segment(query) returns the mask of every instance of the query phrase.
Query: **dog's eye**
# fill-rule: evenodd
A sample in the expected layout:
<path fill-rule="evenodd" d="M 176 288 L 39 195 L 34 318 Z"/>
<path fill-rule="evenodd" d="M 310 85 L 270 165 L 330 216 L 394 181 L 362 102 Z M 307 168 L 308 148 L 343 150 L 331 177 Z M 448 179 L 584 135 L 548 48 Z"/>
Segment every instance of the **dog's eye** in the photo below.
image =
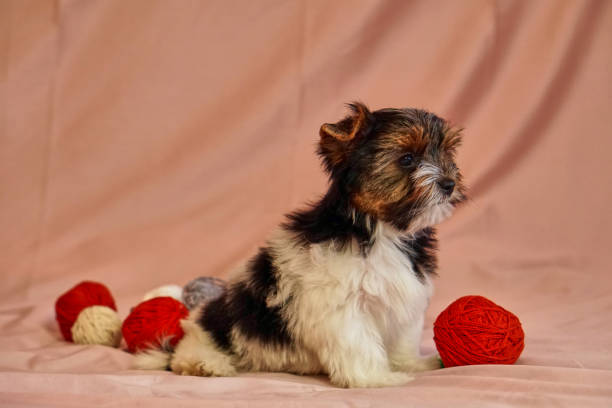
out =
<path fill-rule="evenodd" d="M 400 158 L 399 163 L 402 167 L 406 167 L 406 168 L 410 167 L 414 164 L 415 160 L 414 155 L 411 153 L 407 153 Z"/>

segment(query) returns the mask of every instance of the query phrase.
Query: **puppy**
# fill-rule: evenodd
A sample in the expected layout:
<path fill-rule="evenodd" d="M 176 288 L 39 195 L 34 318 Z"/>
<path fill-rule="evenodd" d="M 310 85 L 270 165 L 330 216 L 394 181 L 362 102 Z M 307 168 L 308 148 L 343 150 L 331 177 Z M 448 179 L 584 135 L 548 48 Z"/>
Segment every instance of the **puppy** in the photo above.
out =
<path fill-rule="evenodd" d="M 412 379 L 411 373 L 439 368 L 438 356 L 420 356 L 419 347 L 425 312 L 432 290 L 431 278 L 436 268 L 436 240 L 433 226 L 449 216 L 456 205 L 465 199 L 461 176 L 454 160 L 455 150 L 460 142 L 460 132 L 432 113 L 415 109 L 384 109 L 371 112 L 361 103 L 350 104 L 351 114 L 337 123 L 321 125 L 318 152 L 331 181 L 327 193 L 309 208 L 289 214 L 287 220 L 230 284 L 223 296 L 195 310 L 182 323 L 185 334 L 173 352 L 149 351 L 137 356 L 138 368 L 159 369 L 168 367 L 177 374 L 205 376 L 230 376 L 242 371 L 278 371 L 302 374 L 327 374 L 333 384 L 343 387 L 370 387 L 402 385 Z"/>

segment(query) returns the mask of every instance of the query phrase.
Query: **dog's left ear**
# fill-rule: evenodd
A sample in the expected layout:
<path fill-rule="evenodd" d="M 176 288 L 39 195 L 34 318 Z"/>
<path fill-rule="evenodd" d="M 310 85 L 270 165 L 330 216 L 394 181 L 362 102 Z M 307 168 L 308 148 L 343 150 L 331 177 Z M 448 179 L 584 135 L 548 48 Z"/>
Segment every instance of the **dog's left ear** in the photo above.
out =
<path fill-rule="evenodd" d="M 319 153 L 322 157 L 327 170 L 331 173 L 336 166 L 343 162 L 354 141 L 358 139 L 368 131 L 372 121 L 372 114 L 364 104 L 357 102 L 348 105 L 351 110 L 351 114 L 335 124 L 326 123 L 321 126 L 320 131 L 320 136 Z"/>
<path fill-rule="evenodd" d="M 326 123 L 321 126 L 320 133 L 321 138 L 331 137 L 339 141 L 346 142 L 352 140 L 364 129 L 371 114 L 367 107 L 363 103 L 356 102 L 348 105 L 352 112 L 353 113 L 339 122 L 332 124 Z"/>

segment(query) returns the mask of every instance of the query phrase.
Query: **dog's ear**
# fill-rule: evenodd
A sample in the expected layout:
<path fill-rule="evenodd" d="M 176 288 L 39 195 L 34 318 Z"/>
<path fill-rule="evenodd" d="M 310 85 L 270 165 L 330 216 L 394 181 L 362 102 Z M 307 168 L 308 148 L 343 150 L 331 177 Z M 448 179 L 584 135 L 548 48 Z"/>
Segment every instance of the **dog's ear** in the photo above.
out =
<path fill-rule="evenodd" d="M 344 142 L 349 141 L 353 139 L 364 129 L 371 114 L 367 107 L 362 103 L 356 102 L 348 105 L 351 110 L 351 114 L 335 124 L 326 123 L 321 126 L 320 131 L 321 138 L 324 139 L 329 137 Z"/>
<path fill-rule="evenodd" d="M 322 157 L 327 170 L 331 173 L 334 167 L 343 162 L 354 141 L 355 141 L 365 134 L 371 125 L 372 118 L 372 114 L 364 104 L 357 102 L 348 105 L 351 111 L 351 114 L 335 124 L 327 123 L 323 124 L 320 129 L 320 136 L 319 153 Z"/>

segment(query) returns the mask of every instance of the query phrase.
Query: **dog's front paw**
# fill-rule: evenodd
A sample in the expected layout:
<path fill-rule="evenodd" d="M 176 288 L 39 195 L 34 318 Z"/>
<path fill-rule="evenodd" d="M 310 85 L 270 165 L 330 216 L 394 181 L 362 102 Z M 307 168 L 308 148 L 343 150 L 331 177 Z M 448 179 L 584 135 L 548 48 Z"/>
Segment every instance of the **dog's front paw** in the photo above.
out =
<path fill-rule="evenodd" d="M 386 387 L 401 386 L 406 384 L 414 380 L 413 376 L 407 373 L 395 372 L 390 372 L 383 375 L 379 382 L 375 381 L 373 387 Z"/>
<path fill-rule="evenodd" d="M 443 368 L 442 362 L 438 353 L 433 354 L 428 356 L 422 357 L 416 361 L 415 366 L 415 371 L 426 371 Z"/>
<path fill-rule="evenodd" d="M 365 377 L 361 376 L 357 378 L 348 377 L 338 378 L 339 377 L 332 378 L 332 383 L 337 386 L 352 388 L 379 387 L 388 387 L 401 386 L 406 384 L 414 379 L 414 377 L 407 373 L 399 372 L 385 372 L 377 375 L 373 375 Z"/>
<path fill-rule="evenodd" d="M 436 353 L 431 355 L 423 357 L 417 356 L 409 356 L 411 357 L 401 356 L 404 357 L 400 359 L 398 358 L 392 360 L 392 366 L 394 370 L 399 371 L 411 373 L 416 372 L 427 371 L 442 368 L 441 361 L 439 355 Z"/>

